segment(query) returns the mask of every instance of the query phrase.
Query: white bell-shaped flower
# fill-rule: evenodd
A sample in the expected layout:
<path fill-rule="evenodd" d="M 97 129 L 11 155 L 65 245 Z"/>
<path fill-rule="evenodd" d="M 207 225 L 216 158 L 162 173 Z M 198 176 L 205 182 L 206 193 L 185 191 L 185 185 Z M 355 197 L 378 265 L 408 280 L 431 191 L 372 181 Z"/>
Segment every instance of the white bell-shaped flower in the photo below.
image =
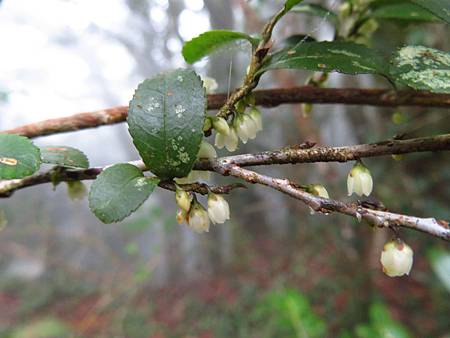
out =
<path fill-rule="evenodd" d="M 230 130 L 229 134 L 227 135 L 226 136 L 220 133 L 217 133 L 215 139 L 215 146 L 221 150 L 224 146 L 229 152 L 233 152 L 237 149 L 238 145 L 238 137 L 235 129 L 232 127 Z"/>
<path fill-rule="evenodd" d="M 220 117 L 214 117 L 213 120 L 212 124 L 214 129 L 216 129 L 217 132 L 224 135 L 225 136 L 229 135 L 230 129 L 230 128 L 227 122 L 224 118 Z"/>
<path fill-rule="evenodd" d="M 260 131 L 263 130 L 261 112 L 256 107 L 252 107 L 249 113 L 249 115 L 253 120 L 255 123 L 256 127 L 256 131 Z"/>
<path fill-rule="evenodd" d="M 197 202 L 195 202 L 189 214 L 188 226 L 193 230 L 198 233 L 209 232 L 210 222 L 207 212 L 202 205 Z"/>
<path fill-rule="evenodd" d="M 248 139 L 253 139 L 256 137 L 257 129 L 256 123 L 254 121 L 251 117 L 245 114 L 238 116 L 235 121 L 235 125 L 236 131 L 238 136 L 244 144 L 247 143 Z"/>
<path fill-rule="evenodd" d="M 226 220 L 230 219 L 230 211 L 229 206 L 226 200 L 220 195 L 210 193 L 208 196 L 208 213 L 209 217 L 214 224 L 220 224 L 225 223 Z"/>
<path fill-rule="evenodd" d="M 214 78 L 206 76 L 201 76 L 202 82 L 203 80 L 203 85 L 205 89 L 207 94 L 213 93 L 217 90 L 218 86 L 217 82 Z"/>
<path fill-rule="evenodd" d="M 406 244 L 402 241 L 398 240 L 397 241 L 393 240 L 385 244 L 381 256 L 380 261 L 383 268 L 383 272 L 387 275 L 391 277 L 395 277 L 399 276 L 408 275 L 412 267 L 413 261 L 413 250 Z"/>
<path fill-rule="evenodd" d="M 211 160 L 217 157 L 217 153 L 215 149 L 211 144 L 207 142 L 202 140 L 199 151 L 197 155 L 197 158 L 200 159 L 207 159 Z"/>
<path fill-rule="evenodd" d="M 176 189 L 175 196 L 176 202 L 179 207 L 186 212 L 190 210 L 192 198 L 187 192 L 181 189 Z"/>
<path fill-rule="evenodd" d="M 357 162 L 350 171 L 348 175 L 347 182 L 347 187 L 349 196 L 355 193 L 360 196 L 364 195 L 369 196 L 372 191 L 373 187 L 373 181 L 372 177 L 368 168 L 364 166 L 361 162 Z"/>

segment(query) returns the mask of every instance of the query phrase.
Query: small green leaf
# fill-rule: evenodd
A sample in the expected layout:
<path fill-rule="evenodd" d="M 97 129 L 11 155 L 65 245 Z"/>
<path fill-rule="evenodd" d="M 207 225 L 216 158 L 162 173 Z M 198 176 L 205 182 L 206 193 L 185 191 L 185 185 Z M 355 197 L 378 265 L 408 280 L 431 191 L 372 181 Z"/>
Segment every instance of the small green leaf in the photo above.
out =
<path fill-rule="evenodd" d="M 424 8 L 438 17 L 439 17 L 448 23 L 450 23 L 450 1 L 448 0 L 411 0 L 415 3 L 420 6 Z"/>
<path fill-rule="evenodd" d="M 213 30 L 204 33 L 192 39 L 184 44 L 182 51 L 183 56 L 187 63 L 192 64 L 209 55 L 220 48 L 221 48 L 232 42 L 243 40 L 249 41 L 253 45 L 255 45 L 260 41 L 246 34 L 239 32 L 224 30 Z"/>
<path fill-rule="evenodd" d="M 292 12 L 311 15 L 321 17 L 321 18 L 329 20 L 332 24 L 337 25 L 339 21 L 337 14 L 333 12 L 322 6 L 315 4 L 301 4 L 303 5 L 299 5 L 292 8 Z"/>
<path fill-rule="evenodd" d="M 420 21 L 435 21 L 440 19 L 435 16 L 428 11 L 416 4 L 403 0 L 399 1 L 385 0 L 380 0 L 372 3 L 370 7 L 372 11 L 370 17 L 381 19 L 393 19 L 397 20 Z"/>
<path fill-rule="evenodd" d="M 79 150 L 75 148 L 64 146 L 47 146 L 45 147 L 41 147 L 41 157 L 43 163 L 54 164 L 58 166 L 72 168 L 89 168 L 89 162 L 85 154 Z"/>
<path fill-rule="evenodd" d="M 332 41 L 334 42 L 313 42 L 303 43 L 291 48 L 287 48 L 274 53 L 262 68 L 260 73 L 273 69 L 302 69 L 316 71 L 332 72 L 335 71 L 348 74 L 360 74 L 371 73 L 383 75 L 387 73 L 387 66 L 382 56 L 375 51 L 362 45 L 349 42 Z"/>
<path fill-rule="evenodd" d="M 286 12 L 290 10 L 295 6 L 299 4 L 299 3 L 303 1 L 304 0 L 287 0 L 285 3 L 284 9 L 285 11 Z"/>
<path fill-rule="evenodd" d="M 92 184 L 89 195 L 89 206 L 93 213 L 104 223 L 111 223 L 120 221 L 139 208 L 139 207 L 150 195 L 159 182 L 158 178 L 148 178 L 144 176 L 141 170 L 130 164 L 116 164 L 104 170 Z"/>
<path fill-rule="evenodd" d="M 129 131 L 136 147 L 148 168 L 156 175 L 165 179 L 187 176 L 193 167 L 203 136 L 203 127 L 207 105 L 206 94 L 200 79 L 193 70 L 180 69 L 168 72 L 146 80 L 140 84 L 130 104 L 127 121 L 129 126 Z"/>
<path fill-rule="evenodd" d="M 25 177 L 33 174 L 39 169 L 41 162 L 39 148 L 34 145 L 28 138 L 22 136 L 9 134 L 0 134 L 0 179 L 12 179 Z"/>
<path fill-rule="evenodd" d="M 417 90 L 427 90 L 438 93 L 450 93 L 450 53 L 448 53 L 434 49 L 421 46 L 406 46 L 397 51 L 393 56 L 391 60 L 391 65 L 390 72 L 395 81 L 408 86 Z"/>

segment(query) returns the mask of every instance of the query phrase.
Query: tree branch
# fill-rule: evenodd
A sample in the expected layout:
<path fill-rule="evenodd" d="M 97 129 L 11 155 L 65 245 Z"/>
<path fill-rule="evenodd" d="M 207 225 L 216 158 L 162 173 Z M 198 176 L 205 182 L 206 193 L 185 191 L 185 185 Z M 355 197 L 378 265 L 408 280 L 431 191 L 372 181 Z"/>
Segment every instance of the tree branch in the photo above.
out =
<path fill-rule="evenodd" d="M 407 140 L 388 140 L 375 143 L 350 146 L 336 147 L 316 147 L 311 143 L 307 143 L 296 146 L 286 148 L 276 151 L 269 151 L 253 154 L 246 154 L 230 156 L 220 158 L 213 162 L 209 161 L 201 161 L 195 164 L 195 169 L 200 170 L 215 170 L 224 164 L 234 164 L 242 167 L 262 165 L 285 164 L 311 163 L 320 162 L 346 162 L 364 158 L 398 154 L 402 154 L 431 151 L 450 151 L 450 134 L 411 139 Z"/>
<path fill-rule="evenodd" d="M 382 106 L 417 106 L 443 108 L 450 108 L 450 94 L 438 94 L 416 91 L 394 91 L 382 89 L 360 89 L 350 88 L 346 89 L 330 88 L 318 88 L 310 86 L 298 87 L 281 89 L 259 90 L 254 91 L 257 106 L 274 107 L 282 104 L 305 103 L 330 104 L 348 104 Z M 42 136 L 91 128 L 123 122 L 127 116 L 128 106 L 120 106 L 102 110 L 76 114 L 71 116 L 47 120 L 26 125 L 5 131 L 2 133 L 17 134 L 32 138 Z M 221 107 L 226 103 L 227 94 L 209 94 L 208 99 L 208 109 L 213 110 Z"/>
<path fill-rule="evenodd" d="M 357 218 L 358 220 L 365 219 L 371 224 L 380 227 L 405 227 L 427 233 L 450 242 L 450 229 L 447 222 L 442 220 L 437 220 L 433 218 L 421 218 L 384 211 L 368 209 L 357 204 L 349 204 L 334 200 L 322 198 L 306 192 L 298 187 L 296 184 L 286 179 L 275 178 L 260 174 L 240 167 L 236 165 L 230 165 L 225 169 L 229 175 L 240 178 L 248 182 L 260 184 L 264 185 L 281 192 L 301 201 L 316 211 L 325 213 L 336 212 Z"/>
<path fill-rule="evenodd" d="M 110 166 L 106 166 L 104 167 L 97 167 L 86 169 L 66 169 L 58 167 L 47 172 L 36 174 L 22 179 L 4 180 L 0 180 L 0 198 L 6 198 L 11 196 L 16 191 L 29 187 L 47 183 L 53 183 L 58 184 L 62 182 L 68 182 L 88 180 L 93 180 L 104 170 Z M 242 184 L 236 183 L 220 186 L 210 186 L 204 183 L 195 183 L 191 184 L 177 184 L 186 191 L 190 191 L 204 195 L 208 194 L 208 191 L 219 194 L 228 194 L 233 190 L 239 188 L 247 188 Z M 177 189 L 174 181 L 161 181 L 158 185 L 162 188 L 167 190 L 174 191 Z M 127 163 L 134 165 L 144 171 L 148 171 L 142 161 L 133 161 Z"/>
<path fill-rule="evenodd" d="M 343 162 L 368 157 L 417 152 L 424 151 L 437 151 L 450 150 L 450 134 L 406 140 L 390 140 L 382 142 L 344 147 L 313 147 L 310 143 L 277 151 L 254 154 L 247 154 L 224 157 L 209 161 L 198 161 L 194 168 L 198 170 L 214 171 L 224 176 L 233 176 L 243 179 L 248 182 L 265 185 L 300 200 L 315 210 L 323 212 L 336 212 L 366 220 L 380 227 L 392 227 L 401 226 L 425 232 L 437 237 L 450 241 L 450 230 L 446 221 L 439 221 L 433 218 L 421 218 L 366 208 L 356 204 L 349 204 L 329 199 L 324 199 L 308 193 L 295 184 L 286 179 L 273 178 L 242 168 L 246 166 L 280 164 L 288 164 L 312 162 Z M 73 170 L 57 168 L 48 172 L 35 175 L 21 179 L 0 181 L 0 197 L 10 197 L 14 191 L 35 185 L 52 182 L 72 181 L 93 179 L 102 172 L 105 168 L 98 167 L 89 169 Z M 237 183 L 225 186 L 211 187 L 205 184 L 196 183 L 182 186 L 184 189 L 202 194 L 206 194 L 210 191 L 217 193 L 227 193 L 236 188 L 243 187 Z M 158 186 L 170 190 L 175 190 L 175 184 L 171 182 L 161 182 Z M 143 170 L 147 170 L 142 161 L 129 162 Z"/>

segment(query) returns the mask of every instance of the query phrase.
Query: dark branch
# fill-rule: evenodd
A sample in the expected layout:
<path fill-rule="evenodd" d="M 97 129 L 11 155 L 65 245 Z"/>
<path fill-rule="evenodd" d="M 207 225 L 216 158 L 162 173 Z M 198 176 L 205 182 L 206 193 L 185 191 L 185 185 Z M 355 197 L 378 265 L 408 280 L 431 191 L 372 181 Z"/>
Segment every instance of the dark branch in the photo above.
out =
<path fill-rule="evenodd" d="M 314 144 L 307 144 L 285 148 L 278 151 L 270 151 L 253 154 L 246 154 L 230 156 L 220 158 L 213 162 L 207 161 L 198 162 L 194 168 L 198 170 L 216 170 L 216 167 L 225 164 L 235 164 L 243 167 L 261 165 L 286 164 L 326 162 L 345 162 L 370 157 L 430 151 L 450 151 L 450 134 L 446 134 L 430 137 L 418 138 L 406 140 L 390 140 L 369 144 L 364 144 L 351 146 L 335 147 L 310 147 Z"/>
<path fill-rule="evenodd" d="M 256 104 L 261 106 L 272 107 L 283 104 L 304 103 L 333 104 L 346 104 L 367 105 L 396 107 L 397 106 L 418 106 L 442 108 L 450 108 L 450 94 L 435 94 L 426 92 L 408 91 L 393 91 L 382 89 L 356 89 L 318 88 L 310 86 L 283 89 L 259 90 L 253 91 L 256 98 Z M 80 113 L 67 117 L 47 120 L 22 126 L 2 132 L 6 133 L 23 135 L 31 138 L 48 135 L 91 128 L 123 122 L 127 116 L 128 107 L 120 106 L 99 111 Z M 219 109 L 226 101 L 226 94 L 209 94 L 208 99 L 208 109 Z"/>

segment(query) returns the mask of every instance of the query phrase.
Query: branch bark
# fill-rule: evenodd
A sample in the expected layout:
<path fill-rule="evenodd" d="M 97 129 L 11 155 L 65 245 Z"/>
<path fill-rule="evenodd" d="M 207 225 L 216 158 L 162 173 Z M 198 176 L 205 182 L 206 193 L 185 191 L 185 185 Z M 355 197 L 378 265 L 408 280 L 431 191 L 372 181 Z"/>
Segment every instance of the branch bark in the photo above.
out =
<path fill-rule="evenodd" d="M 93 180 L 104 170 L 109 166 L 104 167 L 97 167 L 86 169 L 72 169 L 56 168 L 47 172 L 36 174 L 22 179 L 0 180 L 0 198 L 9 198 L 15 191 L 34 186 L 47 183 L 53 183 L 58 184 L 62 182 L 68 182 L 88 180 Z M 195 183 L 191 184 L 177 184 L 185 190 L 205 195 L 210 191 L 217 194 L 229 194 L 233 189 L 242 188 L 246 188 L 245 185 L 237 183 L 220 186 L 212 186 L 202 183 Z M 174 182 L 170 181 L 161 181 L 158 185 L 165 190 L 176 191 L 176 186 Z M 142 161 L 132 161 L 127 163 L 134 165 L 143 171 L 147 171 L 146 167 Z"/>
<path fill-rule="evenodd" d="M 366 219 L 369 223 L 378 227 L 404 227 L 427 233 L 450 242 L 450 229 L 447 221 L 437 220 L 434 218 L 422 218 L 394 213 L 386 211 L 368 209 L 357 204 L 349 204 L 331 199 L 322 198 L 306 192 L 298 187 L 296 184 L 286 179 L 275 178 L 260 174 L 235 165 L 230 165 L 226 170 L 229 175 L 240 178 L 248 182 L 260 184 L 264 185 L 281 192 L 301 201 L 316 211 L 324 213 L 336 212 L 357 218 L 359 220 Z"/>
<path fill-rule="evenodd" d="M 305 143 L 297 146 L 289 147 L 276 151 L 269 151 L 253 154 L 246 154 L 223 157 L 215 161 L 224 164 L 235 164 L 242 167 L 262 165 L 285 164 L 311 163 L 320 162 L 346 162 L 371 157 L 399 154 L 433 151 L 450 151 L 450 134 L 419 138 L 404 140 L 388 140 L 375 143 L 350 146 L 334 147 L 316 147 L 311 143 Z M 200 161 L 195 165 L 195 169 L 200 170 L 215 170 L 216 162 L 204 161 Z"/>
<path fill-rule="evenodd" d="M 416 91 L 394 91 L 383 89 L 361 89 L 349 88 L 345 89 L 331 88 L 318 88 L 309 86 L 291 88 L 262 90 L 255 90 L 256 104 L 267 107 L 274 107 L 282 104 L 305 103 L 330 104 L 345 104 L 366 105 L 395 107 L 400 106 L 415 106 L 445 108 L 450 108 L 450 94 L 438 94 Z M 113 124 L 126 121 L 128 106 L 119 106 L 98 111 L 80 113 L 66 117 L 47 120 L 22 126 L 2 132 L 4 133 L 17 134 L 31 138 L 48 135 L 67 132 Z M 219 109 L 227 100 L 227 94 L 209 94 L 208 99 L 208 109 L 212 110 Z"/>

